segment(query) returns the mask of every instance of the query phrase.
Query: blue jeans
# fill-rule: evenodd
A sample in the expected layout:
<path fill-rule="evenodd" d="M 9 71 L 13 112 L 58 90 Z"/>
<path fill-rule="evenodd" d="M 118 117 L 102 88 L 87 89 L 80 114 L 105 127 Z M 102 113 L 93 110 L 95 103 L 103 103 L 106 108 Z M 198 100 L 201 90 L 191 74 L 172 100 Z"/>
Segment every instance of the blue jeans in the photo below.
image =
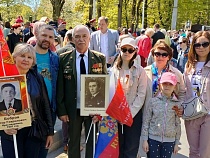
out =
<path fill-rule="evenodd" d="M 147 153 L 147 157 L 150 158 L 171 158 L 171 156 L 174 150 L 175 142 L 162 142 L 164 143 L 154 140 L 150 139 L 148 140 L 149 148 L 149 152 Z"/>

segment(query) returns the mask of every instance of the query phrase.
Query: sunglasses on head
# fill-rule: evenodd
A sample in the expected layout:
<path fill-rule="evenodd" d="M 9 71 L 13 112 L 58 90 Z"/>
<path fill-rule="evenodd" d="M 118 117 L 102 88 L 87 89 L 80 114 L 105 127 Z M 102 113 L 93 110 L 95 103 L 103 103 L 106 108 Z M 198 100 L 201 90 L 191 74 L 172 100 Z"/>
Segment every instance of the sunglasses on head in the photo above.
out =
<path fill-rule="evenodd" d="M 200 48 L 201 46 L 205 48 L 209 46 L 210 43 L 208 42 L 204 42 L 202 43 L 196 43 L 193 45 L 195 49 L 196 48 Z"/>
<path fill-rule="evenodd" d="M 121 50 L 124 54 L 125 53 L 128 51 L 129 54 L 132 54 L 135 50 L 130 48 L 130 49 L 125 48 L 121 48 Z"/>
<path fill-rule="evenodd" d="M 154 52 L 154 54 L 157 58 L 158 57 L 162 56 L 164 58 L 168 57 L 169 54 L 167 53 Z"/>

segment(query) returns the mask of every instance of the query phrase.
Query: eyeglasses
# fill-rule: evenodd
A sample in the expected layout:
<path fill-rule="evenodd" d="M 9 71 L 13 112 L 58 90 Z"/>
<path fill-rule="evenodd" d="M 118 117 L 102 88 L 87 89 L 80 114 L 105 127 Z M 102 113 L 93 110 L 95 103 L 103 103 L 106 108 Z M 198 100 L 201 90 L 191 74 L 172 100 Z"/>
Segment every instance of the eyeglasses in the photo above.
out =
<path fill-rule="evenodd" d="M 208 47 L 210 43 L 208 42 L 204 42 L 202 43 L 196 43 L 193 45 L 195 49 L 202 47 L 201 46 L 205 48 L 207 48 Z"/>
<path fill-rule="evenodd" d="M 154 54 L 157 58 L 158 57 L 162 56 L 164 58 L 168 57 L 169 54 L 167 53 L 154 52 Z"/>
<path fill-rule="evenodd" d="M 133 49 L 121 48 L 121 50 L 124 54 L 125 53 L 128 51 L 129 54 L 131 54 L 136 50 Z"/>

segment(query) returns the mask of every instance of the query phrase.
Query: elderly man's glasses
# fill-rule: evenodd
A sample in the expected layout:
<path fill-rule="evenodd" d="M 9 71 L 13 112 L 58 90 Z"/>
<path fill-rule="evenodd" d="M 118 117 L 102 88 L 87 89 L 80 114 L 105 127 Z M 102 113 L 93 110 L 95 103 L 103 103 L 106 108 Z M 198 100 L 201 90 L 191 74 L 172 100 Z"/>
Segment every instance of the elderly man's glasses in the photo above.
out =
<path fill-rule="evenodd" d="M 196 43 L 193 45 L 195 49 L 202 47 L 201 46 L 205 48 L 207 48 L 208 47 L 210 43 L 208 42 L 204 42 L 202 43 Z"/>
<path fill-rule="evenodd" d="M 124 54 L 125 53 L 128 51 L 129 54 L 131 54 L 136 50 L 133 49 L 121 48 L 121 50 Z"/>
<path fill-rule="evenodd" d="M 167 53 L 154 52 L 154 54 L 157 58 L 158 57 L 162 56 L 164 58 L 168 57 L 169 54 Z"/>

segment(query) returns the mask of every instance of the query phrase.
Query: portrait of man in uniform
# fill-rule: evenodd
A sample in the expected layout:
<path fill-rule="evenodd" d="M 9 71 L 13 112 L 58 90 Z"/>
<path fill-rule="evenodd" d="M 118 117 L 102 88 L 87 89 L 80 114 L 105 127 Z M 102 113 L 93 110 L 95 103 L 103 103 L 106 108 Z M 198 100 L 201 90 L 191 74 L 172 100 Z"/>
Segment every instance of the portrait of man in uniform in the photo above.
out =
<path fill-rule="evenodd" d="M 15 98 L 16 94 L 16 90 L 15 85 L 14 85 L 11 83 L 4 83 L 1 87 L 1 95 L 2 101 L 0 103 L 0 111 L 5 110 L 13 109 L 16 112 L 14 113 L 22 111 L 22 105 L 21 100 Z"/>
<path fill-rule="evenodd" d="M 102 79 L 98 78 L 87 78 L 86 81 L 86 90 L 85 103 L 85 107 L 94 108 L 104 108 L 105 106 L 105 99 L 104 92 L 105 94 L 104 85 L 104 81 L 103 83 Z"/>

